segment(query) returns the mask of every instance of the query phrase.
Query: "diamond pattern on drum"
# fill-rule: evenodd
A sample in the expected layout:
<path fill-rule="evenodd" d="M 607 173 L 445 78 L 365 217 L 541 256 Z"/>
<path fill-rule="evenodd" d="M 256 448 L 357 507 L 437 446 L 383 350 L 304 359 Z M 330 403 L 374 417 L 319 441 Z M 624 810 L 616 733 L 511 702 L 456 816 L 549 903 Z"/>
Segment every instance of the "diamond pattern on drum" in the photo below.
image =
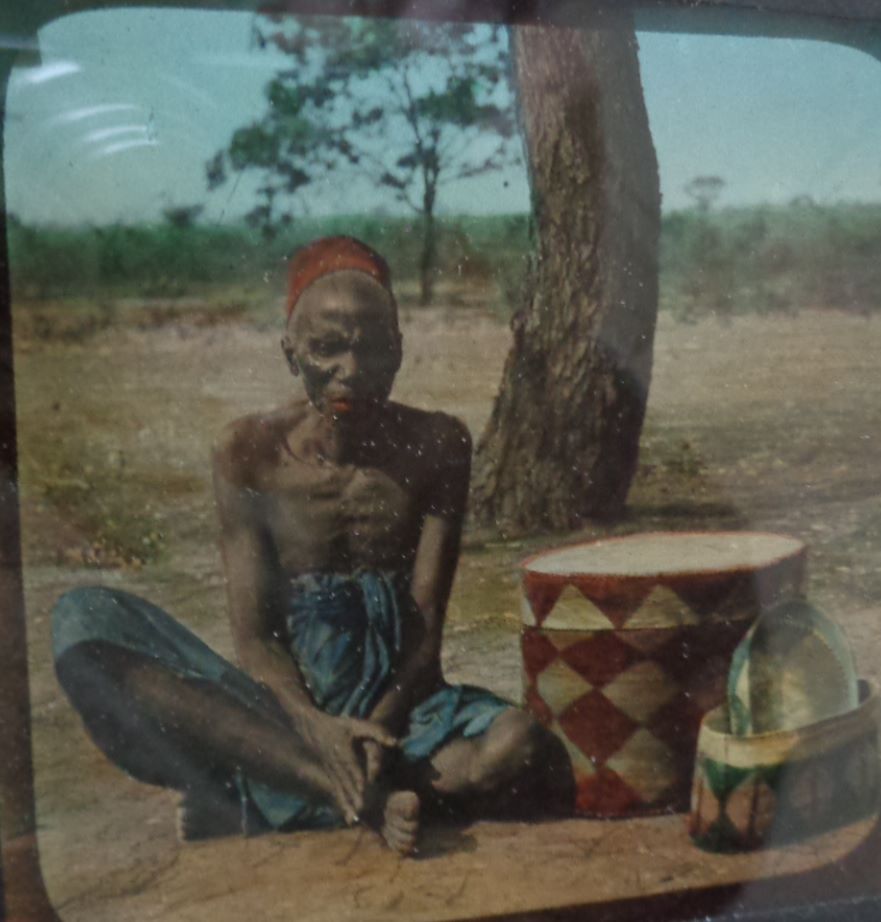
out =
<path fill-rule="evenodd" d="M 595 763 L 603 763 L 625 743 L 637 726 L 635 722 L 611 703 L 599 690 L 595 689 L 571 703 L 558 717 L 559 724 L 568 738 L 573 743 Z"/>
<path fill-rule="evenodd" d="M 717 623 L 713 622 L 694 628 L 685 627 L 669 631 L 667 641 L 652 651 L 651 658 L 656 661 L 677 681 L 684 682 L 703 670 L 703 666 L 712 657 L 724 656 L 727 662 L 738 643 L 749 627 L 747 622 Z M 727 674 L 727 665 L 724 671 Z"/>
<path fill-rule="evenodd" d="M 559 724 L 554 721 L 549 727 L 562 741 L 571 761 L 576 777 L 590 777 L 596 774 L 596 768 L 595 763 L 566 736 Z"/>
<path fill-rule="evenodd" d="M 562 658 L 589 681 L 592 685 L 601 687 L 641 658 L 635 650 L 619 638 L 615 632 L 605 631 L 594 634 L 567 646 L 561 654 Z"/>
<path fill-rule="evenodd" d="M 549 584 L 538 582 L 532 583 L 528 581 L 523 583 L 523 591 L 535 618 L 537 624 L 541 625 L 556 602 L 561 592 L 561 586 L 554 584 Z"/>
<path fill-rule="evenodd" d="M 520 606 L 521 608 L 521 619 L 523 624 L 529 626 L 537 626 L 538 624 L 535 614 L 525 593 L 521 594 Z"/>
<path fill-rule="evenodd" d="M 603 694 L 618 708 L 638 723 L 643 724 L 659 709 L 679 693 L 680 687 L 653 661 L 643 661 L 626 670 L 617 676 L 603 688 Z"/>
<path fill-rule="evenodd" d="M 576 810 L 583 814 L 599 816 L 621 816 L 638 810 L 643 805 L 637 792 L 615 772 L 606 767 L 600 767 L 593 776 L 578 778 L 576 785 Z"/>
<path fill-rule="evenodd" d="M 610 816 L 684 806 L 691 780 L 697 734 L 703 713 L 723 700 L 727 648 L 733 649 L 745 626 L 708 626 L 598 632 L 554 631 L 526 627 L 522 630 L 526 708 L 561 736 L 572 758 L 576 777 L 578 809 L 583 812 Z M 712 634 L 709 640 L 695 635 Z"/>
<path fill-rule="evenodd" d="M 627 626 L 629 630 L 698 624 L 700 619 L 697 612 L 670 588 L 662 585 L 655 586 L 641 604 L 628 619 Z"/>
<path fill-rule="evenodd" d="M 661 627 L 692 626 L 710 621 L 753 620 L 757 603 L 756 588 L 751 580 L 737 577 L 695 585 L 687 580 L 648 582 L 622 587 L 610 594 L 604 587 L 575 578 L 565 586 L 558 583 L 531 582 L 524 585 L 523 623 L 554 629 L 600 630 L 610 628 L 647 629 Z"/>
<path fill-rule="evenodd" d="M 659 628 L 645 629 L 637 631 L 622 631 L 617 636 L 628 645 L 644 656 L 650 656 L 653 651 L 666 645 L 670 641 L 671 633 L 669 629 Z"/>
<path fill-rule="evenodd" d="M 524 706 L 539 722 L 546 726 L 551 726 L 554 721 L 554 716 L 551 710 L 534 686 L 526 687 L 524 695 Z"/>
<path fill-rule="evenodd" d="M 693 626 L 708 621 L 754 620 L 761 590 L 753 577 L 740 575 L 736 577 L 714 578 L 697 584 L 691 579 L 670 578 L 653 582 L 649 580 L 617 588 L 610 593 L 604 584 L 572 577 L 568 584 L 534 579 L 524 581 L 522 615 L 524 624 L 554 629 L 602 630 L 612 628 L 645 629 L 659 627 Z"/>
<path fill-rule="evenodd" d="M 559 651 L 556 645 L 543 633 L 537 630 L 524 630 L 521 637 L 521 644 L 524 672 L 529 682 L 534 683 L 535 678 L 551 663 L 557 659 Z"/>
<path fill-rule="evenodd" d="M 607 630 L 613 627 L 612 623 L 599 607 L 587 598 L 573 585 L 569 585 L 563 590 L 548 614 L 543 620 L 541 626 L 548 630 Z"/>
<path fill-rule="evenodd" d="M 589 597 L 609 620 L 616 629 L 620 629 L 630 620 L 643 604 L 652 587 L 643 585 L 632 585 L 622 588 L 613 595 L 601 597 Z M 589 591 L 582 587 L 582 591 L 587 595 Z"/>
<path fill-rule="evenodd" d="M 607 763 L 606 767 L 628 778 L 628 783 L 636 792 L 644 803 L 656 802 L 661 795 L 678 784 L 681 774 L 679 761 L 675 753 L 650 732 L 644 729 L 638 729 Z M 641 766 L 642 771 L 633 771 L 634 764 Z"/>
<path fill-rule="evenodd" d="M 592 685 L 561 659 L 557 659 L 545 668 L 536 679 L 536 690 L 548 707 L 551 713 L 556 716 L 560 715 L 571 703 L 592 691 Z"/>
<path fill-rule="evenodd" d="M 777 810 L 777 796 L 772 787 L 764 781 L 759 781 L 750 776 L 747 783 L 739 785 L 727 798 L 724 807 L 724 814 L 728 821 L 736 830 L 740 830 L 745 841 L 757 844 L 765 839 L 769 834 L 773 835 L 773 825 Z"/>
<path fill-rule="evenodd" d="M 690 579 L 675 581 L 674 590 L 684 603 L 694 612 L 698 619 L 713 615 L 724 609 L 729 616 L 738 611 L 746 612 L 751 619 L 756 610 L 755 594 L 752 590 L 752 576 L 740 574 L 721 578 L 717 576 L 709 580 L 697 582 Z"/>
<path fill-rule="evenodd" d="M 693 695 L 686 689 L 681 689 L 647 720 L 647 728 L 668 747 L 679 755 L 683 762 L 691 762 L 694 757 L 697 737 L 704 712 L 695 702 Z"/>

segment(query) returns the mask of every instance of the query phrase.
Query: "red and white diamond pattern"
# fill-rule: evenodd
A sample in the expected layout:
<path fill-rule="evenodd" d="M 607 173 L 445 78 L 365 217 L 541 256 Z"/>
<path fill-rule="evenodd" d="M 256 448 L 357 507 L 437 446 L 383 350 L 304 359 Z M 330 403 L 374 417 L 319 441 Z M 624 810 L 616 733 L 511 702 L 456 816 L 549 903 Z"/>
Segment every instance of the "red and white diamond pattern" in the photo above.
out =
<path fill-rule="evenodd" d="M 576 779 L 578 811 L 587 815 L 614 816 L 687 808 L 697 734 L 703 713 L 722 702 L 729 658 L 749 622 L 738 622 L 639 630 L 567 631 L 525 627 L 522 636 L 525 702 L 528 709 L 562 739 L 570 755 Z"/>
<path fill-rule="evenodd" d="M 788 571 L 783 571 L 775 582 L 767 580 L 762 584 L 744 574 L 718 576 L 696 585 L 683 582 L 668 586 L 661 578 L 599 589 L 590 582 L 580 582 L 576 579 L 565 585 L 547 581 L 533 574 L 525 573 L 521 606 L 523 625 L 550 630 L 603 630 L 627 628 L 631 630 L 696 625 L 712 620 L 754 620 L 759 610 L 760 594 L 783 598 L 792 595 L 792 579 L 787 579 Z"/>

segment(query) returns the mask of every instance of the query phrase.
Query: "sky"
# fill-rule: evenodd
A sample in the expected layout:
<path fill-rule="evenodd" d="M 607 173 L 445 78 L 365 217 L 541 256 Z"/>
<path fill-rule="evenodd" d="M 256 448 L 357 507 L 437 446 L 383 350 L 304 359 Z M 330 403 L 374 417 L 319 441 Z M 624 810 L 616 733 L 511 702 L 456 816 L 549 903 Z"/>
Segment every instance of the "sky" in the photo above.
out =
<path fill-rule="evenodd" d="M 211 11 L 128 9 L 76 14 L 52 23 L 40 31 L 41 64 L 15 69 L 8 91 L 5 160 L 8 208 L 28 223 L 95 224 L 157 220 L 167 207 L 204 203 L 203 221 L 238 221 L 254 204 L 255 181 L 246 178 L 206 194 L 205 162 L 227 144 L 233 131 L 265 111 L 263 88 L 288 59 L 254 45 L 252 14 Z M 664 209 L 674 210 L 690 204 L 683 187 L 696 175 L 719 175 L 727 183 L 718 204 L 784 203 L 805 194 L 819 203 L 881 200 L 881 62 L 855 49 L 801 40 L 640 33 L 640 63 L 650 122 L 659 162 Z M 445 187 L 438 208 L 447 213 L 519 212 L 529 209 L 525 170 L 521 166 Z M 385 193 L 369 184 L 350 181 L 323 184 L 310 193 L 308 206 L 313 215 L 398 209 Z"/>

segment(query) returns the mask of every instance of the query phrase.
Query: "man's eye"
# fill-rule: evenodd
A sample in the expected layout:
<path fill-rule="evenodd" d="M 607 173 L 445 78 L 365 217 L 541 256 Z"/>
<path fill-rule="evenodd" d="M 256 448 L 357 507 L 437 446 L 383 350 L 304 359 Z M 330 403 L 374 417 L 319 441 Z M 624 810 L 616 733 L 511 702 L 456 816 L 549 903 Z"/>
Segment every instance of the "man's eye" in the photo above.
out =
<path fill-rule="evenodd" d="M 321 357 L 329 357 L 339 352 L 343 347 L 340 342 L 333 340 L 315 340 L 310 343 L 311 352 Z"/>
<path fill-rule="evenodd" d="M 365 340 L 358 344 L 357 350 L 359 354 L 367 358 L 374 359 L 383 359 L 392 352 L 392 345 L 384 340 Z"/>

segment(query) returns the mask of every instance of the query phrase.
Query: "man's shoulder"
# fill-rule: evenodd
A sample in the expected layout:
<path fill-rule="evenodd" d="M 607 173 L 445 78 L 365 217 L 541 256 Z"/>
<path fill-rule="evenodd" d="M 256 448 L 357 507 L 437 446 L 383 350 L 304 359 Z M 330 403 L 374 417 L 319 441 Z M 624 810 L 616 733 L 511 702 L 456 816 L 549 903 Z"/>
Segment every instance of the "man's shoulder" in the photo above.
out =
<path fill-rule="evenodd" d="M 442 411 L 430 411 L 395 403 L 392 407 L 406 430 L 423 451 L 428 451 L 430 456 L 447 459 L 464 455 L 470 456 L 472 448 L 472 441 L 470 433 L 465 423 L 458 418 Z"/>
<path fill-rule="evenodd" d="M 240 483 L 266 466 L 276 462 L 280 448 L 305 414 L 305 402 L 295 401 L 268 412 L 248 414 L 232 421 L 223 428 L 214 444 L 213 455 L 215 469 L 223 473 L 228 479 Z"/>
<path fill-rule="evenodd" d="M 421 484 L 426 513 L 457 521 L 463 515 L 469 484 L 472 453 L 472 441 L 468 428 L 460 419 L 440 411 L 426 411 L 408 407 L 398 407 L 400 416 L 408 430 L 407 441 Z"/>

